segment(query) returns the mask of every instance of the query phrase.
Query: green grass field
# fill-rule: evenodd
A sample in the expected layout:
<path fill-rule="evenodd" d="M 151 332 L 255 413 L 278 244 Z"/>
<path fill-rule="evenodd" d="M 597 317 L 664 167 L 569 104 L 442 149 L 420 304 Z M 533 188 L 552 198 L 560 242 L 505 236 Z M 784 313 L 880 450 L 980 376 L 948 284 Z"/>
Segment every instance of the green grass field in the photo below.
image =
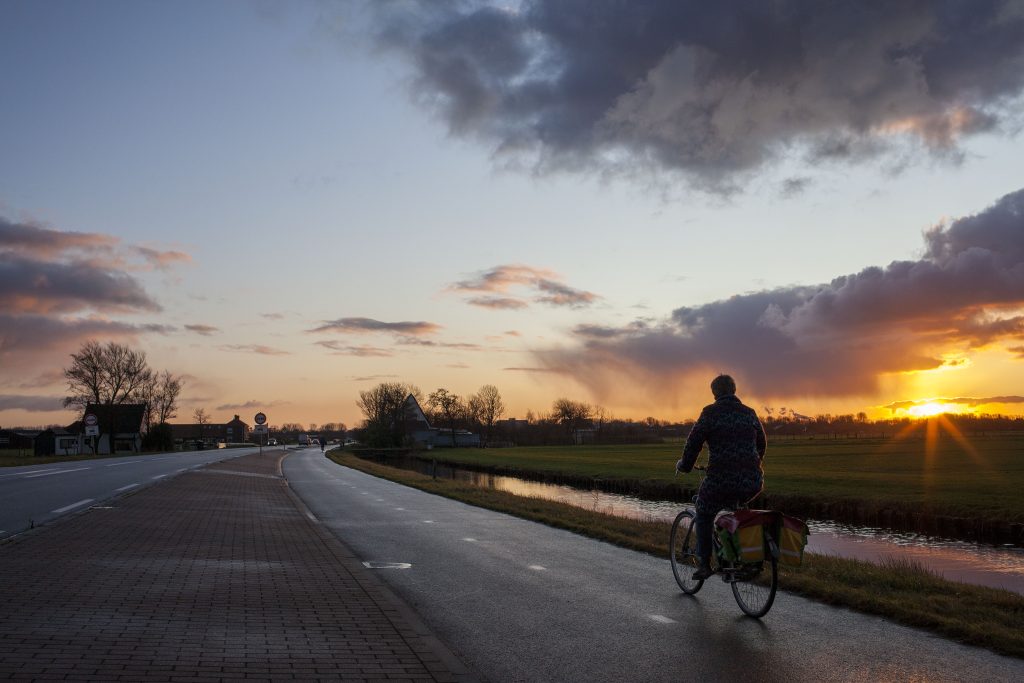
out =
<path fill-rule="evenodd" d="M 786 497 L 800 497 L 823 502 L 899 507 L 939 515 L 1024 522 L 1024 433 L 955 439 L 941 430 L 930 446 L 920 433 L 901 439 L 807 439 L 770 441 L 765 461 L 767 495 Z M 680 444 L 547 447 L 494 449 L 446 449 L 433 451 L 430 455 L 441 460 L 516 471 L 681 484 L 695 486 L 700 479 L 696 473 L 674 477 L 674 465 L 683 450 Z"/>

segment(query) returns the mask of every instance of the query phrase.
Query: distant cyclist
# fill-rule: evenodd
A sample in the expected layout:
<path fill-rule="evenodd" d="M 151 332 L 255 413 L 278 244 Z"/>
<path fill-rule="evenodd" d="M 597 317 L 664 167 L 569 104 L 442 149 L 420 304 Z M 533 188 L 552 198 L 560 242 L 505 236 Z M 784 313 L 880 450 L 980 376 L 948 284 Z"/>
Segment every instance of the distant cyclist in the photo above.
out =
<path fill-rule="evenodd" d="M 319 441 L 320 447 L 322 452 L 326 451 L 325 450 L 325 439 L 321 438 Z"/>
<path fill-rule="evenodd" d="M 736 396 L 736 383 L 730 376 L 722 374 L 713 380 L 710 386 L 716 402 L 705 407 L 686 440 L 681 459 L 676 464 L 677 471 L 688 473 L 692 470 L 705 442 L 708 444 L 709 458 L 706 475 L 699 491 L 696 506 L 697 553 L 701 565 L 692 576 L 692 580 L 705 580 L 713 574 L 710 564 L 714 517 L 720 509 L 748 502 L 759 494 L 763 487 L 763 470 L 762 463 L 766 450 L 766 439 L 764 429 L 754 410 L 743 404 Z"/>

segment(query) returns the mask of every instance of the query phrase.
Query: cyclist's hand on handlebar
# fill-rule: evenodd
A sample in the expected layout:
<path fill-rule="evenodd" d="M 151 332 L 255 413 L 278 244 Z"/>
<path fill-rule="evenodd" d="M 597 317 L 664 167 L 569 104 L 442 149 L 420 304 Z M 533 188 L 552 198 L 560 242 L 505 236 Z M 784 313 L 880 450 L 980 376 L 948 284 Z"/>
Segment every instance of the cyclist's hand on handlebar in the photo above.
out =
<path fill-rule="evenodd" d="M 704 465 L 695 465 L 693 469 L 695 470 L 702 471 L 706 471 L 708 466 Z"/>
<path fill-rule="evenodd" d="M 682 467 L 683 461 L 681 457 L 677 462 L 675 466 L 675 470 L 677 474 L 678 473 L 683 472 Z"/>

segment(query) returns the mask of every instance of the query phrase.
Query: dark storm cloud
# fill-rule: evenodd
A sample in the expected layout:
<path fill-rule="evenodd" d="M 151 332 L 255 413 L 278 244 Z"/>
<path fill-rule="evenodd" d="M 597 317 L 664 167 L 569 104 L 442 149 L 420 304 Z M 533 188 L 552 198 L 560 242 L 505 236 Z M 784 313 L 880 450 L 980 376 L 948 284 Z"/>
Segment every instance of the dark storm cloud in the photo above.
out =
<path fill-rule="evenodd" d="M 950 364 L 940 356 L 951 347 L 964 352 L 993 343 L 1019 340 L 1024 329 L 1024 318 L 1016 314 L 1024 305 L 1024 194 L 1023 190 L 1007 195 L 982 212 L 933 229 L 925 235 L 925 257 L 917 261 L 901 261 L 836 278 L 828 284 L 753 292 L 698 306 L 677 308 L 661 325 L 626 326 L 620 329 L 589 325 L 575 328 L 579 343 L 575 348 L 538 351 L 538 356 L 548 367 L 565 371 L 600 392 L 612 386 L 611 376 L 628 375 L 655 389 L 671 392 L 679 379 L 693 373 L 726 371 L 737 375 L 747 390 L 762 396 L 803 394 L 841 396 L 875 392 L 881 373 L 930 369 Z"/>
<path fill-rule="evenodd" d="M 412 66 L 415 97 L 442 117 L 454 134 L 482 139 L 500 156 L 522 154 L 540 170 L 584 168 L 612 171 L 641 167 L 682 171 L 701 185 L 733 185 L 737 174 L 755 169 L 793 149 L 816 159 L 860 159 L 882 155 L 906 139 L 942 155 L 954 152 L 961 137 L 1015 123 L 1018 115 L 1012 104 L 1024 88 L 1024 13 L 1018 0 L 979 0 L 840 3 L 805 0 L 707 3 L 694 0 L 525 0 L 517 3 L 424 1 L 420 2 L 368 2 L 379 44 L 403 56 Z"/>
<path fill-rule="evenodd" d="M 23 395 L 0 395 L 0 411 L 7 410 L 22 410 L 30 412 L 55 412 L 64 410 L 62 397 L 54 397 Z"/>
<path fill-rule="evenodd" d="M 273 401 L 267 402 L 254 400 L 250 400 L 243 403 L 228 403 L 216 406 L 215 410 L 236 410 L 259 409 L 265 409 L 280 405 L 287 405 L 288 401 Z"/>
<path fill-rule="evenodd" d="M 383 332 L 404 335 L 423 335 L 432 334 L 441 329 L 440 325 L 434 323 L 421 321 L 385 322 L 367 318 L 349 317 L 326 322 L 308 332 L 372 333 Z"/>

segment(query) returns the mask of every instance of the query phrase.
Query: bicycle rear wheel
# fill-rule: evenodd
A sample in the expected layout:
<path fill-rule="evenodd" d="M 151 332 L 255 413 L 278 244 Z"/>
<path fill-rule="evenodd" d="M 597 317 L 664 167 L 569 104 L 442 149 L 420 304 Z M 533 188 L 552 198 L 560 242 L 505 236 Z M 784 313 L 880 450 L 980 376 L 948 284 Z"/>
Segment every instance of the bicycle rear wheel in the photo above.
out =
<path fill-rule="evenodd" d="M 735 600 L 743 612 L 749 616 L 756 618 L 760 618 L 767 614 L 773 604 L 778 587 L 777 556 L 776 545 L 773 539 L 768 535 L 766 546 L 770 549 L 764 561 L 758 565 L 741 565 L 736 571 L 736 578 L 731 584 Z"/>
<path fill-rule="evenodd" d="M 672 525 L 669 543 L 670 560 L 674 576 L 682 591 L 689 595 L 695 594 L 704 584 L 704 580 L 693 580 L 691 577 L 700 564 L 696 552 L 696 535 L 694 514 L 687 509 L 678 514 Z"/>

